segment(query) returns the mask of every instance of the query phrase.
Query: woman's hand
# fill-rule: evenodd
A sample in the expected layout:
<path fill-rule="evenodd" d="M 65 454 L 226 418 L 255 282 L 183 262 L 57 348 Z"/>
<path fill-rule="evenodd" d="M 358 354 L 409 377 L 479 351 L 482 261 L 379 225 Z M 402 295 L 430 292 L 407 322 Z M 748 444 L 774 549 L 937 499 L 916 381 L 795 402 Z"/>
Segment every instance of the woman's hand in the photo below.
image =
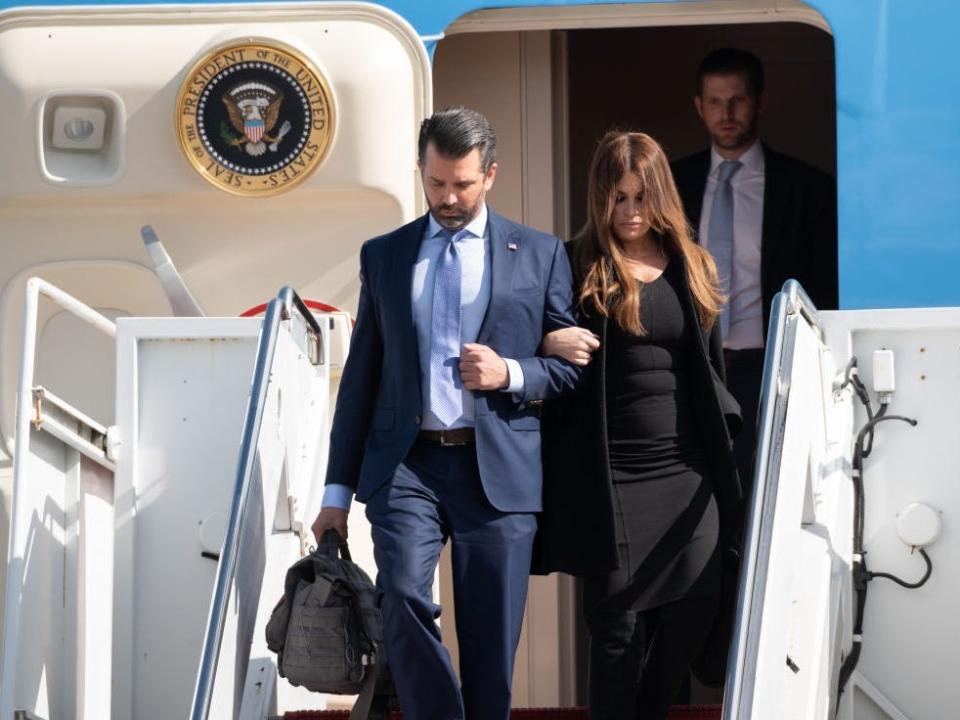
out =
<path fill-rule="evenodd" d="M 542 341 L 541 352 L 542 356 L 558 356 L 575 365 L 585 366 L 592 360 L 592 353 L 600 347 L 599 338 L 593 333 L 583 327 L 568 327 L 548 333 Z"/>

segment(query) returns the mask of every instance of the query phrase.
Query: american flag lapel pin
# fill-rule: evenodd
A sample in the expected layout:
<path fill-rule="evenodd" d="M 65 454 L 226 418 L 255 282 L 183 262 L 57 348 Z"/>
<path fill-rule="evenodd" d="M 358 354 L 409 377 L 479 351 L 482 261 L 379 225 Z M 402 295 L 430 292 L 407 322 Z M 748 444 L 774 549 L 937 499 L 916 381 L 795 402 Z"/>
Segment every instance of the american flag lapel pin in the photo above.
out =
<path fill-rule="evenodd" d="M 508 242 L 507 246 L 509 251 L 517 251 L 518 249 L 518 244 L 515 242 Z"/>

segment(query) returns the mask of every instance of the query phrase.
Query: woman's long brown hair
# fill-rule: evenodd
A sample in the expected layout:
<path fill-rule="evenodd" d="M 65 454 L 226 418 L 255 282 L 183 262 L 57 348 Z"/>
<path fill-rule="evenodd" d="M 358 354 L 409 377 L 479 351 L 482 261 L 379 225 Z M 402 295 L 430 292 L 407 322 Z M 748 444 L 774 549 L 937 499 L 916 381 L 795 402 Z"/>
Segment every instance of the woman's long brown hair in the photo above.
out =
<path fill-rule="evenodd" d="M 612 222 L 619 180 L 629 171 L 640 177 L 645 217 L 653 234 L 668 257 L 682 256 L 685 261 L 687 277 L 701 325 L 708 329 L 712 327 L 725 300 L 718 287 L 716 266 L 711 256 L 693 240 L 666 156 L 659 144 L 646 134 L 637 132 L 610 132 L 600 142 L 592 160 L 588 181 L 587 223 L 577 236 L 578 242 L 574 263 L 577 276 L 582 279 L 579 296 L 580 305 L 588 312 L 593 308 L 602 315 L 612 317 L 622 329 L 635 335 L 643 335 L 645 331 L 640 322 L 641 291 L 628 269 L 620 242 L 613 236 Z"/>

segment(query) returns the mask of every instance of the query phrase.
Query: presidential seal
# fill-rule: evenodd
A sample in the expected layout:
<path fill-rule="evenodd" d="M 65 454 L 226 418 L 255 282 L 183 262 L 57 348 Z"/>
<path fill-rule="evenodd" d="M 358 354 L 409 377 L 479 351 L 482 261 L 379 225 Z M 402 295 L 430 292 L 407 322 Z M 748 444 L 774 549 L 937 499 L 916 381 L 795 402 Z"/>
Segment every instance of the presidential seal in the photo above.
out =
<path fill-rule="evenodd" d="M 334 127 L 334 109 L 330 90 L 323 76 L 302 54 L 290 47 L 272 40 L 251 39 L 231 42 L 209 53 L 190 69 L 179 93 L 177 105 L 177 122 L 180 144 L 189 162 L 203 178 L 224 191 L 243 196 L 268 196 L 290 188 L 302 181 L 321 164 L 331 144 Z"/>

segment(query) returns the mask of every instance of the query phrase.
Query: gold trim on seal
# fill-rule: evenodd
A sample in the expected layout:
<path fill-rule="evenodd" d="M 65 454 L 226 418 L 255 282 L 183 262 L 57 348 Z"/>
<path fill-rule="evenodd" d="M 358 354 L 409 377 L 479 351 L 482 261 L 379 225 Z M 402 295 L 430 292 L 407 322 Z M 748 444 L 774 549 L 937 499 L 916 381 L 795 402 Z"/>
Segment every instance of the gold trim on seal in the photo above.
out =
<path fill-rule="evenodd" d="M 298 50 L 277 41 L 261 38 L 246 38 L 221 45 L 209 52 L 190 68 L 179 91 L 176 108 L 176 124 L 181 148 L 191 166 L 206 180 L 221 190 L 244 197 L 266 197 L 285 191 L 304 181 L 324 160 L 332 144 L 335 127 L 335 110 L 332 93 L 326 79 L 311 61 Z M 265 80 L 281 78 L 276 109 L 270 102 L 271 95 L 246 100 L 246 105 L 257 105 L 254 129 L 245 134 L 241 107 L 225 98 L 228 92 L 246 98 L 255 95 L 260 85 L 256 79 L 245 84 L 252 88 L 246 96 L 242 87 L 216 93 L 213 89 L 237 70 L 260 70 Z M 221 128 L 206 128 L 198 111 L 209 99 L 220 107 L 230 105 L 230 124 L 221 122 Z M 214 137 L 227 144 L 229 151 L 221 154 L 210 141 Z M 287 137 L 294 126 L 303 129 L 299 137 Z M 299 123 L 293 126 L 283 117 L 291 112 Z M 264 163 L 260 158 L 275 159 L 275 164 Z M 258 160 L 244 167 L 243 159 Z"/>

